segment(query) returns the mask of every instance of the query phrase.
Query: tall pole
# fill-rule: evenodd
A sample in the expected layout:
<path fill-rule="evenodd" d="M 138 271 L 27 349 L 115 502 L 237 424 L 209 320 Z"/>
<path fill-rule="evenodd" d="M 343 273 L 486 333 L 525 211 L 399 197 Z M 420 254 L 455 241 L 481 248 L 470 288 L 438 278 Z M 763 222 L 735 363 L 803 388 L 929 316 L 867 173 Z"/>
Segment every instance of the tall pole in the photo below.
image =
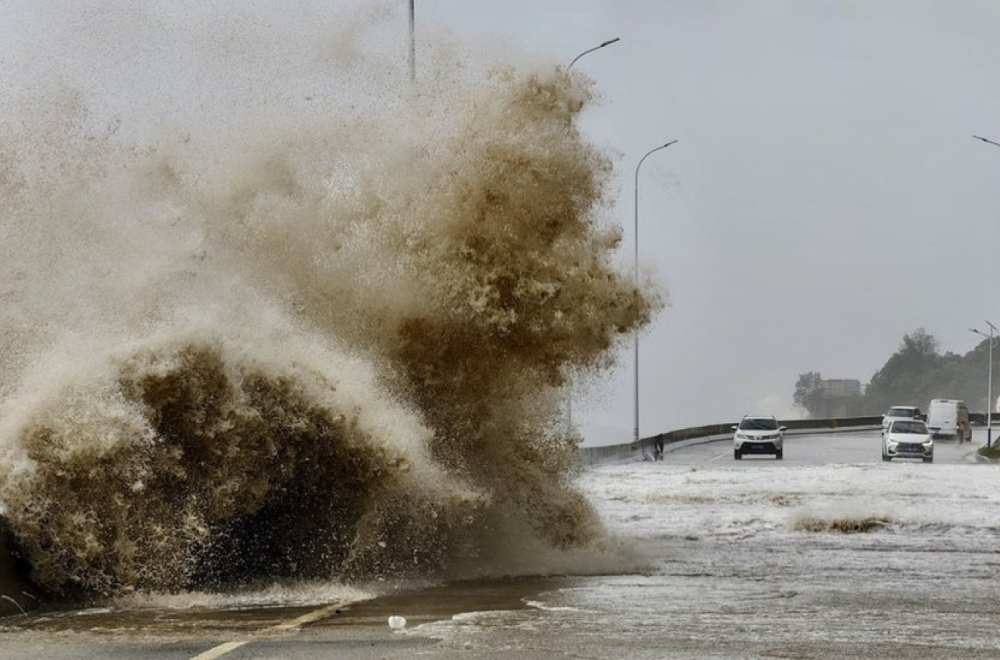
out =
<path fill-rule="evenodd" d="M 566 429 L 567 435 L 571 434 L 573 429 L 572 416 L 572 384 L 571 379 L 567 378 L 566 395 Z M 577 55 L 570 63 L 567 68 L 567 73 L 580 58 L 589 53 L 603 48 L 620 41 L 620 37 L 615 38 L 604 42 Z M 411 1 L 411 26 L 412 24 L 412 0 Z"/>
<path fill-rule="evenodd" d="M 989 337 L 990 339 L 989 349 L 988 382 L 987 421 L 987 447 L 992 447 L 992 415 L 995 404 L 992 398 L 992 351 L 994 343 L 994 334 L 997 329 L 991 322 L 987 321 L 986 322 L 990 329 Z M 1000 148 L 1000 143 L 978 135 L 972 135 L 975 139 Z M 986 334 L 979 331 L 974 331 L 980 334 Z"/>
<path fill-rule="evenodd" d="M 992 448 L 992 414 L 994 405 L 992 395 L 992 375 L 993 357 L 994 335 L 996 328 L 993 324 L 987 321 L 990 328 L 988 362 L 988 378 L 987 411 L 987 446 Z"/>
<path fill-rule="evenodd" d="M 677 142 L 677 140 L 673 140 L 650 150 L 640 159 L 635 170 L 634 203 L 634 271 L 635 285 L 639 287 L 639 270 L 638 257 L 639 245 L 638 220 L 639 216 L 638 207 L 639 198 L 638 191 L 639 171 L 644 161 L 653 153 L 666 148 Z M 634 442 L 637 446 L 640 442 L 639 405 L 639 341 L 638 328 L 634 333 Z M 640 451 L 645 454 L 644 447 L 640 446 Z"/>
<path fill-rule="evenodd" d="M 615 38 L 604 42 L 599 45 L 589 49 L 581 53 L 574 58 L 567 67 L 567 71 L 569 71 L 577 61 L 585 55 L 589 53 L 605 47 L 620 41 L 619 37 Z"/>
<path fill-rule="evenodd" d="M 990 330 L 988 334 L 977 329 L 969 329 L 975 333 L 987 337 L 989 341 L 988 346 L 988 368 L 987 391 L 987 406 L 986 410 L 987 420 L 987 448 L 992 447 L 992 416 L 994 405 L 992 394 L 992 381 L 993 349 L 997 339 L 993 336 L 998 329 L 991 322 L 985 321 Z"/>
<path fill-rule="evenodd" d="M 415 81 L 415 5 L 414 7 L 415 0 L 409 0 L 409 72 L 411 81 Z"/>
<path fill-rule="evenodd" d="M 989 336 L 988 369 L 987 408 L 987 447 L 992 447 L 992 414 L 993 410 L 992 385 L 992 375 L 994 336 L 996 328 L 991 322 L 987 321 L 986 322 L 990 329 Z"/>

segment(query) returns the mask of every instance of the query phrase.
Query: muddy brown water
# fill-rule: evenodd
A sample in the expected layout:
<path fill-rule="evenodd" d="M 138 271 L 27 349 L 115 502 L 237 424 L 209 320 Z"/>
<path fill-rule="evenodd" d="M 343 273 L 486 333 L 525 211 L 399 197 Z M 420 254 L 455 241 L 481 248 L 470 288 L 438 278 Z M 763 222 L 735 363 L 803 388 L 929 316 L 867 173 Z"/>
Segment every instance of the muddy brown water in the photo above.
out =
<path fill-rule="evenodd" d="M 189 609 L 120 609 L 113 607 L 95 607 L 87 609 L 66 606 L 39 612 L 0 617 L 0 632 L 66 633 L 75 632 L 93 635 L 174 636 L 244 636 L 258 634 L 265 636 L 281 633 L 272 629 L 331 604 L 318 603 L 306 606 L 261 606 L 220 609 L 195 608 Z M 386 628 L 389 616 L 404 616 L 409 627 L 450 618 L 461 613 L 528 609 L 526 602 L 543 592 L 566 586 L 572 579 L 554 576 L 466 581 L 407 591 L 356 602 L 347 602 L 324 617 L 308 624 L 308 628 Z"/>
<path fill-rule="evenodd" d="M 0 516 L 0 618 L 8 616 L 21 614 L 38 609 L 42 605 L 41 593 L 32 585 L 22 578 L 13 554 L 10 549 L 7 537 L 8 532 L 5 520 Z"/>

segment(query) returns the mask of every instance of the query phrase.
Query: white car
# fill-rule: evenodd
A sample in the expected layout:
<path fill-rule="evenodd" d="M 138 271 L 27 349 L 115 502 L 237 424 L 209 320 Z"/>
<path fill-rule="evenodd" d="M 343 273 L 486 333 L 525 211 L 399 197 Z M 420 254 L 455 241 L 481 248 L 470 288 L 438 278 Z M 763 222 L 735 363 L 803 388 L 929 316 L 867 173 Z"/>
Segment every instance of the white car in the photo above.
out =
<path fill-rule="evenodd" d="M 783 457 L 783 433 L 786 429 L 785 425 L 781 427 L 773 416 L 745 416 L 738 425 L 733 425 L 734 435 L 734 458 L 738 460 L 745 454 L 772 454 L 780 461 Z"/>
<path fill-rule="evenodd" d="M 920 419 L 921 415 L 920 409 L 916 406 L 892 405 L 882 419 L 882 428 L 883 434 L 887 430 L 892 421 L 899 420 L 905 420 Z"/>
<path fill-rule="evenodd" d="M 926 424 L 919 420 L 896 420 L 891 422 L 887 430 L 882 436 L 882 461 L 890 461 L 894 458 L 918 458 L 928 463 L 933 462 L 934 444 L 931 434 Z"/>

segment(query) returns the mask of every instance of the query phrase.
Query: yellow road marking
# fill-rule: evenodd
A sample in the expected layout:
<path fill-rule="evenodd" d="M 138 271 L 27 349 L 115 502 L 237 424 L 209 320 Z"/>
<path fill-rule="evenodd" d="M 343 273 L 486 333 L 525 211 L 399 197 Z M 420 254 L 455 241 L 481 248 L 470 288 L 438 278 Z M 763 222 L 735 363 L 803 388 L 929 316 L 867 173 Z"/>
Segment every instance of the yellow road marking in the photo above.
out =
<path fill-rule="evenodd" d="M 339 610 L 358 602 L 349 600 L 337 602 L 307 613 L 294 619 L 289 620 L 264 629 L 260 632 L 264 633 L 273 632 L 282 632 L 298 628 L 304 625 L 326 618 Z M 192 660 L 214 660 L 247 644 L 250 640 L 227 642 L 210 649 L 192 658 Z"/>
<path fill-rule="evenodd" d="M 308 613 L 297 618 L 274 626 L 265 630 L 265 632 L 271 632 L 286 631 L 325 618 L 351 603 L 350 601 L 345 601 L 332 604 Z"/>

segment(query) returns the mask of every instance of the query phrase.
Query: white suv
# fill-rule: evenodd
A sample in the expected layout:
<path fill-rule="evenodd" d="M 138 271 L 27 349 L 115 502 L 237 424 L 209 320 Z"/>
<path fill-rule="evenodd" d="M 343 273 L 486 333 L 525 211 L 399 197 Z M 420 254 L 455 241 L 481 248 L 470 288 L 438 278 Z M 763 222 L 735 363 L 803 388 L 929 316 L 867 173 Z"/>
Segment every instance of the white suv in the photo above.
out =
<path fill-rule="evenodd" d="M 738 460 L 742 458 L 743 454 L 772 454 L 780 461 L 783 457 L 783 437 L 782 433 L 786 430 L 786 426 L 779 426 L 777 420 L 772 416 L 745 416 L 738 425 L 731 426 L 735 432 L 734 439 L 734 458 Z"/>
<path fill-rule="evenodd" d="M 933 462 L 934 444 L 930 430 L 922 420 L 893 420 L 882 437 L 882 461 L 890 461 L 894 458 L 919 458 L 928 463 Z"/>

